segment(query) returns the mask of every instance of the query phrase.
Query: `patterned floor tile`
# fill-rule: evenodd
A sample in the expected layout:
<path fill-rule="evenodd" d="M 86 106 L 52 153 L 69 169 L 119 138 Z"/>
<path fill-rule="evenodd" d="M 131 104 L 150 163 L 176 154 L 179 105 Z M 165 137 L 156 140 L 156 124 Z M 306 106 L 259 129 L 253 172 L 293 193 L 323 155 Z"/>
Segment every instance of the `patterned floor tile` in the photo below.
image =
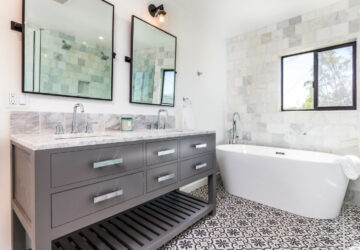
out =
<path fill-rule="evenodd" d="M 341 215 L 337 219 L 331 220 L 319 220 L 302 217 L 228 194 L 224 189 L 222 185 L 218 183 L 217 190 L 217 214 L 212 217 L 208 216 L 163 246 L 161 250 L 184 249 L 201 249 L 205 250 L 220 249 L 295 249 L 303 250 L 308 249 L 331 249 L 339 249 L 360 250 L 360 207 L 348 204 L 344 204 Z M 203 187 L 193 192 L 193 194 L 202 198 L 206 199 L 207 195 L 207 187 Z"/>

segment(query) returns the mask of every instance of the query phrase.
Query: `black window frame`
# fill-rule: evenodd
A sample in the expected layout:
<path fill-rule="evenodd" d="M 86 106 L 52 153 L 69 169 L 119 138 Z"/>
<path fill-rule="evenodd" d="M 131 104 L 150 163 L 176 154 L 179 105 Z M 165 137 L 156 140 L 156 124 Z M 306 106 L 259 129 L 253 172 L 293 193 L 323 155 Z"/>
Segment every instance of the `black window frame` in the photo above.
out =
<path fill-rule="evenodd" d="M 343 110 L 357 110 L 357 105 L 356 70 L 357 69 L 356 62 L 357 52 L 356 54 L 357 45 L 357 41 L 342 44 L 309 51 L 283 56 L 281 58 L 281 111 L 320 111 Z M 321 52 L 342 48 L 345 47 L 352 47 L 352 52 L 353 52 L 352 56 L 353 72 L 352 76 L 353 81 L 352 92 L 352 97 L 353 99 L 352 106 L 337 106 L 319 107 L 318 104 L 318 53 Z M 314 53 L 314 79 L 313 83 L 314 95 L 314 109 L 284 109 L 284 59 L 289 57 L 301 55 L 309 53 Z"/>
<path fill-rule="evenodd" d="M 162 80 L 161 98 L 161 105 L 163 106 L 167 106 L 172 107 L 170 106 L 174 105 L 175 101 L 175 79 L 174 82 L 174 87 L 173 102 L 171 103 L 165 103 L 163 102 L 164 94 L 165 77 L 166 73 L 169 72 L 174 72 L 174 75 L 176 75 L 176 71 L 173 69 L 163 69 Z"/>

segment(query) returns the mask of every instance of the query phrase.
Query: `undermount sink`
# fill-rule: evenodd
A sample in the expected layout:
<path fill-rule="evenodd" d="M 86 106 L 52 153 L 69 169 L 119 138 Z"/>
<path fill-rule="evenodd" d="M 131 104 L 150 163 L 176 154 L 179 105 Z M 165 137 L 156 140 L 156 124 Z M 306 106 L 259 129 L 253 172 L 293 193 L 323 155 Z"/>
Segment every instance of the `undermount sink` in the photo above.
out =
<path fill-rule="evenodd" d="M 56 140 L 73 139 L 89 138 L 98 137 L 105 137 L 112 136 L 109 134 L 105 134 L 87 133 L 78 133 L 76 134 L 66 134 L 54 135 L 54 139 Z"/>

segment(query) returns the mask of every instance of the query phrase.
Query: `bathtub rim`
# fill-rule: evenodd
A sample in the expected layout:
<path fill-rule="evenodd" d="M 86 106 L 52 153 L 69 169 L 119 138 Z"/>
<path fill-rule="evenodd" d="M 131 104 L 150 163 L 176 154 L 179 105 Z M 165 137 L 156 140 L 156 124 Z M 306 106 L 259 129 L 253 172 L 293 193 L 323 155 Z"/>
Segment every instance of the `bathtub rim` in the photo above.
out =
<path fill-rule="evenodd" d="M 222 144 L 216 146 L 216 152 L 220 151 L 224 152 L 233 153 L 243 154 L 262 157 L 275 158 L 279 159 L 299 161 L 310 162 L 322 163 L 335 164 L 340 166 L 339 158 L 343 156 L 340 155 L 318 151 L 298 149 L 291 148 L 287 148 L 272 146 L 268 146 L 248 144 Z M 274 151 L 277 152 L 284 152 L 286 155 L 275 154 L 277 153 L 269 154 L 265 154 L 250 152 L 244 152 L 244 147 L 249 147 L 253 149 L 256 148 Z M 321 160 L 308 157 L 296 158 L 288 156 L 289 154 L 300 153 L 310 157 L 311 154 L 315 155 L 322 156 Z"/>

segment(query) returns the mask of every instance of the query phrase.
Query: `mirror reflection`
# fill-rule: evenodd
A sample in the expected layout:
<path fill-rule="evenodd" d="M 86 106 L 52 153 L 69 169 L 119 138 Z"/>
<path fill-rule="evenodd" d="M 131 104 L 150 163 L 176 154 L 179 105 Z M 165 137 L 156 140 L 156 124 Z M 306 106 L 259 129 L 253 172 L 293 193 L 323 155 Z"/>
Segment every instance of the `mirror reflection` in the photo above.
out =
<path fill-rule="evenodd" d="M 23 91 L 30 93 L 70 96 L 108 100 L 112 100 L 113 34 L 113 5 L 101 0 L 25 0 L 24 11 L 24 68 Z"/>
<path fill-rule="evenodd" d="M 132 45 L 131 86 L 131 102 L 136 103 L 167 106 L 174 106 L 175 90 L 176 60 L 176 37 L 134 16 L 133 17 L 132 29 L 133 35 Z"/>

